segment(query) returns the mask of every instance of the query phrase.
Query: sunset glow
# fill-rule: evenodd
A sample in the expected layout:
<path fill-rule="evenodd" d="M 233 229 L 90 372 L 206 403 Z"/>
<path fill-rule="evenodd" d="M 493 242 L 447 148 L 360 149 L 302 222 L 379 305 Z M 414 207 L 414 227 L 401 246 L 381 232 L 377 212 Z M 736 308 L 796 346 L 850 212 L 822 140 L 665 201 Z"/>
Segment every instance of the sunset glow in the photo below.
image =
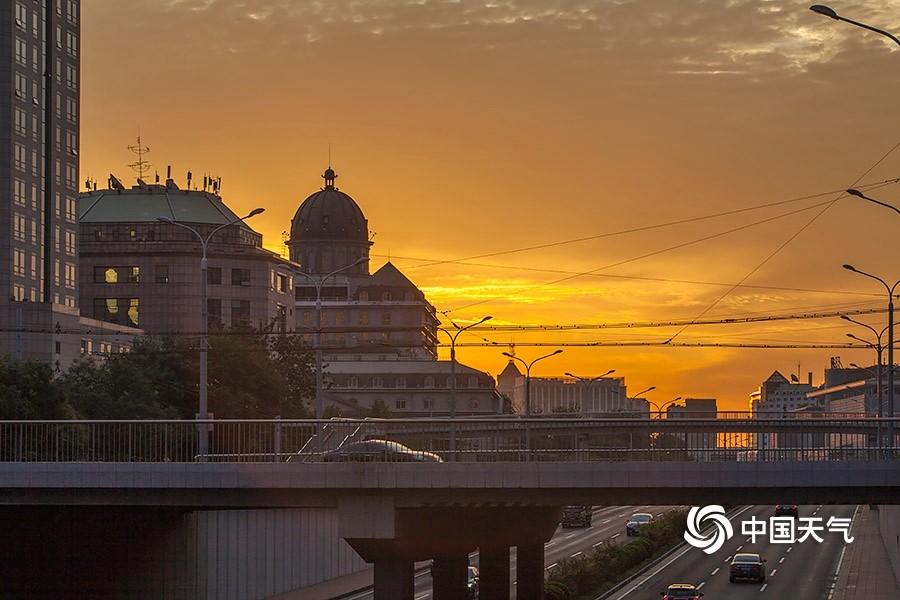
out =
<path fill-rule="evenodd" d="M 792 1 L 510 0 L 486 2 L 459 0 L 157 0 L 143 3 L 95 0 L 82 4 L 81 179 L 105 183 L 110 173 L 132 186 L 135 136 L 149 148 L 150 178 L 171 166 L 175 182 L 221 176 L 223 199 L 236 213 L 266 207 L 252 222 L 269 250 L 286 254 L 282 241 L 299 204 L 322 185 L 321 174 L 329 164 L 338 173 L 337 186 L 360 204 L 373 235 L 371 273 L 389 260 L 423 291 L 443 317 L 463 324 L 494 316 L 458 338 L 457 360 L 495 375 L 505 367 L 510 344 L 526 360 L 562 347 L 563 353 L 537 365 L 534 376 L 597 375 L 614 368 L 631 394 L 655 385 L 647 398 L 660 403 L 679 397 L 717 398 L 720 411 L 747 409 L 749 395 L 775 370 L 820 382 L 831 357 L 870 366 L 876 352 L 846 337 L 870 333 L 839 318 L 844 312 L 880 330 L 886 325 L 887 293 L 876 282 L 840 268 L 846 262 L 893 283 L 900 277 L 900 214 L 844 193 L 850 187 L 900 207 L 900 79 L 900 47 L 883 37 L 812 13 L 807 4 Z M 833 7 L 886 30 L 900 33 L 900 17 L 893 2 L 867 0 Z M 443 334 L 440 358 L 450 356 Z"/>

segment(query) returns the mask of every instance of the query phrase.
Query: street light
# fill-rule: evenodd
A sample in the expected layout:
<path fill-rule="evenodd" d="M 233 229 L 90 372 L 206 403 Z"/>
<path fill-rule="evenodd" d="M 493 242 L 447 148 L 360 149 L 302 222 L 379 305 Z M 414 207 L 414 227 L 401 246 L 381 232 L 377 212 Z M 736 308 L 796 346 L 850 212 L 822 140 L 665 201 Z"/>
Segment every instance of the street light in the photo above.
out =
<path fill-rule="evenodd" d="M 461 327 L 451 320 L 450 322 L 455 329 L 455 333 L 443 328 L 437 328 L 449 336 L 451 341 L 451 349 L 450 353 L 451 363 L 451 399 L 449 453 L 450 451 L 451 460 L 455 460 L 456 440 L 455 422 L 456 414 L 456 390 L 457 386 L 456 377 L 456 359 L 455 346 L 457 337 L 464 331 L 491 319 L 493 316 L 486 316 L 478 321 L 463 327 Z"/>
<path fill-rule="evenodd" d="M 651 401 L 647 402 L 657 408 L 657 418 L 660 419 L 662 418 L 662 412 L 666 407 L 675 403 L 682 399 L 682 397 L 677 397 L 674 399 L 669 401 L 662 404 L 661 406 Z"/>
<path fill-rule="evenodd" d="M 875 349 L 877 353 L 876 382 L 877 410 L 878 416 L 882 416 L 882 406 L 883 402 L 881 384 L 883 363 L 882 358 L 885 347 L 882 343 L 882 336 L 888 328 L 883 328 L 880 332 L 869 325 L 853 319 L 846 315 L 841 315 L 841 318 L 847 321 L 864 327 L 872 331 L 875 336 L 877 341 L 873 343 L 867 340 L 861 338 L 853 334 L 848 333 L 847 337 L 861 342 L 867 346 Z"/>
<path fill-rule="evenodd" d="M 900 209 L 890 204 L 885 203 L 867 196 L 858 190 L 850 188 L 852 189 L 846 189 L 846 193 L 866 200 L 880 205 L 888 208 L 900 214 Z"/>
<path fill-rule="evenodd" d="M 353 263 L 331 272 L 318 279 L 302 271 L 293 271 L 293 273 L 304 277 L 312 283 L 316 291 L 316 299 L 315 308 L 316 316 L 314 341 L 316 354 L 316 416 L 317 424 L 316 441 L 317 453 L 321 456 L 324 449 L 323 435 L 324 431 L 324 397 L 323 374 L 323 363 L 321 337 L 322 300 L 321 295 L 323 285 L 331 277 L 368 261 L 369 257 L 361 257 Z"/>
<path fill-rule="evenodd" d="M 900 45 L 900 39 L 888 32 L 863 23 L 858 22 L 848 18 L 840 16 L 834 10 L 827 6 L 823 5 L 814 5 L 809 7 L 812 11 L 835 20 L 847 22 L 854 25 L 880 34 L 889 38 Z"/>
<path fill-rule="evenodd" d="M 249 218 L 264 212 L 265 208 L 256 208 L 245 216 L 230 221 L 215 228 L 205 238 L 194 228 L 176 221 L 166 216 L 158 216 L 157 221 L 168 223 L 190 231 L 198 238 L 201 244 L 202 254 L 200 265 L 201 277 L 200 284 L 201 306 L 199 370 L 199 393 L 198 420 L 202 421 L 199 427 L 199 433 L 198 456 L 205 460 L 208 450 L 208 426 L 205 422 L 208 418 L 208 321 L 207 288 L 208 265 L 207 250 L 209 242 L 214 235 L 223 228 L 242 222 Z"/>
<path fill-rule="evenodd" d="M 503 352 L 502 354 L 516 361 L 522 363 L 526 370 L 525 412 L 526 419 L 525 430 L 526 461 L 530 460 L 530 418 L 531 414 L 530 397 L 530 370 L 535 363 L 563 352 L 563 349 L 557 349 L 552 353 L 539 357 L 528 363 L 524 360 L 508 352 Z"/>
<path fill-rule="evenodd" d="M 577 380 L 585 386 L 585 390 L 589 393 L 590 388 L 593 383 L 598 380 L 602 379 L 607 376 L 615 372 L 615 369 L 612 369 L 601 375 L 589 378 L 583 378 L 575 375 L 569 372 L 566 372 L 565 375 L 572 378 Z M 579 413 L 583 413 L 583 398 L 579 407 Z"/>
<path fill-rule="evenodd" d="M 888 293 L 888 324 L 887 326 L 888 338 L 887 342 L 888 354 L 887 358 L 888 362 L 888 415 L 890 419 L 888 422 L 888 432 L 890 448 L 893 448 L 895 444 L 894 437 L 894 419 L 895 415 L 894 408 L 894 361 L 893 356 L 894 338 L 893 334 L 894 316 L 894 306 L 893 301 L 894 293 L 900 281 L 900 279 L 891 286 L 884 280 L 874 275 L 859 270 L 848 264 L 844 264 L 843 268 L 878 281 L 884 286 Z"/>

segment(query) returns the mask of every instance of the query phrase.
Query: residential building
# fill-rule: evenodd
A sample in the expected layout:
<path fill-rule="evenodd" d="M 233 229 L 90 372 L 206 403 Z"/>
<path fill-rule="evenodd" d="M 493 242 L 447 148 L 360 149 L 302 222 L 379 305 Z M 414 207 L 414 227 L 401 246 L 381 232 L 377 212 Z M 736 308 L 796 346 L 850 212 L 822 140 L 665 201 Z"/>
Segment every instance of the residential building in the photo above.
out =
<path fill-rule="evenodd" d="M 81 318 L 79 310 L 76 203 L 78 184 L 80 45 L 80 0 L 11 0 L 0 7 L 0 68 L 6 75 L 0 79 L 0 111 L 8 117 L 0 121 L 0 189 L 7 190 L 0 201 L 0 352 L 22 359 L 42 360 L 52 364 L 64 371 L 79 355 L 123 351 L 129 347 L 136 329 Z"/>

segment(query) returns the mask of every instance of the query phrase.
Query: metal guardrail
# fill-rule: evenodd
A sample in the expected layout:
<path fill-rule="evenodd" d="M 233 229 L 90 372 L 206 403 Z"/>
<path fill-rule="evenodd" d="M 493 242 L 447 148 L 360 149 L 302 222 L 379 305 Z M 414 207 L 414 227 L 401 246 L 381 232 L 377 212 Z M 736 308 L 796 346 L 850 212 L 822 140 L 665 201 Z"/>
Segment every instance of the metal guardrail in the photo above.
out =
<path fill-rule="evenodd" d="M 456 451 L 449 455 L 450 419 L 330 419 L 323 424 L 325 456 L 314 451 L 317 420 L 268 419 L 264 420 L 214 420 L 0 421 L 0 462 L 320 462 L 334 449 L 364 439 L 389 439 L 415 450 L 436 453 L 446 461 L 479 462 L 703 461 L 707 462 L 900 460 L 900 443 L 886 439 L 890 419 L 839 415 L 823 415 L 819 418 L 645 418 L 480 417 L 455 419 Z M 209 425 L 209 454 L 198 456 L 200 424 Z M 375 461 L 403 460 L 404 456 L 380 456 Z M 900 420 L 895 417 L 893 431 L 900 431 Z"/>

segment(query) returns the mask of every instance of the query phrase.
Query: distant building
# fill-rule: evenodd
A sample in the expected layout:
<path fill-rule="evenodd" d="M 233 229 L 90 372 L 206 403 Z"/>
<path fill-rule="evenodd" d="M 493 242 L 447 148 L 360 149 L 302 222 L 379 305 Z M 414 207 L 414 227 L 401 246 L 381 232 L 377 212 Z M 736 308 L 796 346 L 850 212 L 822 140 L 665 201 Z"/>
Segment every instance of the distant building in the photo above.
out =
<path fill-rule="evenodd" d="M 685 398 L 682 405 L 671 405 L 666 408 L 666 419 L 716 419 L 718 415 L 716 399 Z M 674 434 L 684 442 L 688 455 L 695 460 L 706 461 L 717 459 L 713 453 L 717 448 L 717 433 L 686 432 Z"/>
<path fill-rule="evenodd" d="M 336 173 L 330 167 L 323 175 L 325 186 L 305 199 L 298 208 L 292 221 L 290 238 L 287 242 L 291 260 L 300 266 L 301 273 L 294 276 L 296 327 L 312 344 L 316 321 L 317 284 L 321 303 L 322 346 L 326 359 L 347 356 L 360 360 L 436 360 L 438 318 L 434 308 L 417 287 L 389 261 L 370 276 L 369 252 L 371 245 L 367 222 L 357 202 L 335 186 Z"/>
<path fill-rule="evenodd" d="M 576 414 L 588 416 L 613 416 L 623 414 L 649 416 L 649 403 L 643 399 L 629 398 L 623 377 L 604 377 L 589 381 L 572 378 L 550 378 L 530 377 L 531 415 Z M 518 368 L 514 360 L 510 360 L 498 377 L 498 391 L 509 399 L 514 412 L 525 415 L 526 377 Z"/>
<path fill-rule="evenodd" d="M 453 396 L 449 362 L 432 360 L 401 360 L 379 361 L 335 360 L 326 365 L 330 385 L 326 393 L 326 406 L 346 417 L 363 417 L 368 415 L 373 405 L 379 402 L 395 417 L 424 417 L 445 416 L 449 413 Z M 504 412 L 503 399 L 497 392 L 493 378 L 488 374 L 463 365 L 457 365 L 456 416 L 473 416 L 497 414 Z"/>
<path fill-rule="evenodd" d="M 378 400 L 395 416 L 446 416 L 451 413 L 451 362 L 437 360 L 438 330 L 440 323 L 435 309 L 421 290 L 389 261 L 370 274 L 369 252 L 372 245 L 366 218 L 355 200 L 335 185 L 337 174 L 329 167 L 322 176 L 325 185 L 302 202 L 294 215 L 287 244 L 292 264 L 297 265 L 294 276 L 296 331 L 314 346 L 318 320 L 326 377 L 332 382 L 326 391 L 325 410 L 337 411 L 346 416 L 367 416 Z M 497 414 L 505 410 L 492 376 L 457 362 L 456 415 Z"/>
<path fill-rule="evenodd" d="M 0 221 L 5 229 L 0 237 L 0 354 L 6 353 L 20 359 L 45 361 L 64 372 L 79 355 L 125 351 L 137 330 L 80 317 L 76 248 L 80 87 L 80 3 L 76 0 L 3 2 L 0 36 L 0 100 L 5 117 L 0 122 L 0 189 L 6 190 L 0 201 Z"/>
<path fill-rule="evenodd" d="M 164 184 L 147 184 L 142 181 L 129 189 L 113 178 L 109 189 L 95 189 L 81 194 L 78 201 L 80 302 L 83 311 L 99 321 L 140 328 L 154 334 L 199 334 L 201 321 L 201 261 L 203 250 L 200 238 L 209 239 L 206 250 L 207 266 L 206 302 L 210 328 L 219 325 L 230 327 L 243 323 L 258 328 L 270 327 L 276 332 L 293 332 L 294 326 L 291 262 L 262 247 L 262 236 L 244 222 L 228 225 L 240 219 L 213 191 L 180 189 L 170 177 Z M 174 222 L 159 221 L 161 216 Z M 174 223 L 192 228 L 196 233 Z"/>

